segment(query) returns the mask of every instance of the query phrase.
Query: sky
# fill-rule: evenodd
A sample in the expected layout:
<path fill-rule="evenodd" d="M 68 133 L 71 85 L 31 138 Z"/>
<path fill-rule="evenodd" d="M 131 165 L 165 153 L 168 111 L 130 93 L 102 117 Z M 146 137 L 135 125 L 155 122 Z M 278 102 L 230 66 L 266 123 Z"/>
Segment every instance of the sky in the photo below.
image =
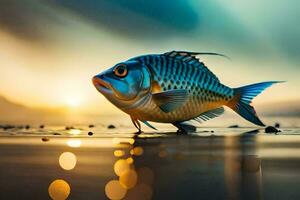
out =
<path fill-rule="evenodd" d="M 139 55 L 151 53 L 162 53 L 173 50 L 179 50 L 211 52 L 223 53 L 230 57 L 231 61 L 218 57 L 200 57 L 219 78 L 221 82 L 231 87 L 236 87 L 257 82 L 273 80 L 282 80 L 287 82 L 274 86 L 257 98 L 254 102 L 267 104 L 300 100 L 299 88 L 300 84 L 299 74 L 300 70 L 300 28 L 298 24 L 300 16 L 299 10 L 300 2 L 296 0 L 247 0 L 243 1 L 235 0 L 175 0 L 171 1 L 147 0 L 88 0 L 84 1 L 76 0 L 22 0 L 0 0 L 0 95 L 14 102 L 35 108 L 56 108 L 67 107 L 83 113 L 91 113 L 110 114 L 120 112 L 99 93 L 95 89 L 91 82 L 93 76 L 117 63 Z"/>

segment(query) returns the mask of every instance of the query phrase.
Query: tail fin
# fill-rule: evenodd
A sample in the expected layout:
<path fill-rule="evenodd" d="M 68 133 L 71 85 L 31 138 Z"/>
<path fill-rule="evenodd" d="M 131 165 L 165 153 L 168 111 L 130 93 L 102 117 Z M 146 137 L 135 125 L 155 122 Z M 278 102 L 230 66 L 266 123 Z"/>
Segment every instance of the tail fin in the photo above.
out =
<path fill-rule="evenodd" d="M 234 110 L 236 112 L 241 116 L 247 120 L 257 125 L 261 126 L 265 126 L 261 120 L 258 117 L 254 108 L 250 105 L 252 101 L 252 99 L 262 92 L 264 90 L 269 87 L 275 83 L 280 83 L 280 81 L 272 81 L 268 82 L 263 82 L 232 89 L 234 90 L 234 98 L 230 101 L 229 102 L 227 106 Z"/>

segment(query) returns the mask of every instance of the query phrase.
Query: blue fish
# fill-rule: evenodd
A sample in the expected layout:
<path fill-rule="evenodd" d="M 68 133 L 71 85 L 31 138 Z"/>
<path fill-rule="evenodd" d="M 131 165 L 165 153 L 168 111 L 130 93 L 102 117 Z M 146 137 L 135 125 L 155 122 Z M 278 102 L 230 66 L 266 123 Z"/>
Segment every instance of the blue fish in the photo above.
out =
<path fill-rule="evenodd" d="M 97 90 L 101 93 L 112 103 L 130 116 L 135 127 L 141 132 L 141 122 L 154 129 L 156 129 L 149 122 L 171 123 L 175 126 L 182 132 L 195 131 L 194 127 L 186 124 L 187 121 L 194 120 L 201 122 L 220 116 L 224 111 L 224 106 L 229 107 L 245 119 L 259 126 L 264 126 L 263 122 L 258 118 L 254 108 L 250 105 L 253 98 L 278 81 L 272 81 L 257 83 L 237 88 L 232 88 L 222 84 L 215 74 L 210 71 L 204 63 L 195 56 L 205 54 L 223 56 L 222 54 L 212 53 L 203 53 L 180 51 L 172 51 L 161 54 L 154 54 L 139 56 L 117 64 L 111 68 L 93 77 L 93 83 Z"/>

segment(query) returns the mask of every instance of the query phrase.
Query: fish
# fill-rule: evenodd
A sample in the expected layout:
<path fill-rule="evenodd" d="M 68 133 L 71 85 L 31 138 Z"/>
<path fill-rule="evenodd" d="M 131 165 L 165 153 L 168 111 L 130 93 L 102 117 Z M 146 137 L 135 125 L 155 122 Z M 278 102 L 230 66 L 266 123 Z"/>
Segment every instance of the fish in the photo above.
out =
<path fill-rule="evenodd" d="M 251 104 L 253 99 L 264 90 L 272 85 L 282 81 L 270 81 L 257 83 L 236 88 L 232 88 L 222 84 L 218 77 L 210 70 L 199 57 L 199 55 L 213 55 L 226 57 L 225 55 L 216 53 L 208 53 L 181 51 L 172 51 L 161 54 L 151 54 L 138 56 L 116 64 L 112 67 L 96 75 L 92 79 L 93 85 L 108 100 L 118 108 L 129 115 L 134 126 L 138 129 L 138 134 L 142 131 L 140 122 L 153 129 L 158 130 L 148 122 L 170 123 L 177 127 L 179 132 L 186 133 L 195 131 L 196 127 L 188 123 L 194 120 L 201 123 L 219 116 L 224 113 L 224 106 L 229 107 L 243 118 L 252 123 L 259 126 L 265 126 L 258 116 L 254 108 Z"/>

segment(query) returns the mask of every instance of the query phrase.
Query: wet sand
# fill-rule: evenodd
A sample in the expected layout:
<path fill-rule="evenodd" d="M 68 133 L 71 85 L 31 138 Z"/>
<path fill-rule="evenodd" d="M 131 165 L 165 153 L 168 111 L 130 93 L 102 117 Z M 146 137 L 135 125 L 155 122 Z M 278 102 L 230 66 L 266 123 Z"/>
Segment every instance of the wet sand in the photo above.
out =
<path fill-rule="evenodd" d="M 174 133 L 148 133 L 136 136 L 124 128 L 108 129 L 92 128 L 93 135 L 88 136 L 89 128 L 65 130 L 61 127 L 44 128 L 46 129 L 13 130 L 1 131 L 0 136 L 0 199 L 129 199 L 292 199 L 300 199 L 300 145 L 299 128 L 284 129 L 278 135 L 265 133 L 261 130 L 257 130 L 246 128 L 212 128 L 202 129 L 197 133 L 189 135 L 178 135 Z"/>

